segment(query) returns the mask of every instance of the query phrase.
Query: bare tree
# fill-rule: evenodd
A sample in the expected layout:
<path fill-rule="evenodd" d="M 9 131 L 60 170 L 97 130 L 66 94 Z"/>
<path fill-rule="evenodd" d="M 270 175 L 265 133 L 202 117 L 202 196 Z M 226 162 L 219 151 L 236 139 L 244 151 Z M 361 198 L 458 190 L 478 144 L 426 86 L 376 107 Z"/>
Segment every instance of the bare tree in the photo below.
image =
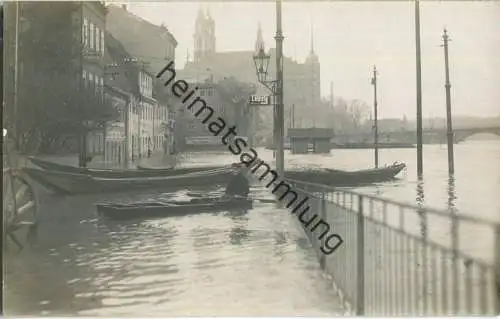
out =
<path fill-rule="evenodd" d="M 369 117 L 370 113 L 370 109 L 367 104 L 367 103 L 358 99 L 354 99 L 349 102 L 348 109 L 354 128 L 354 129 L 359 130 L 362 123 Z"/>

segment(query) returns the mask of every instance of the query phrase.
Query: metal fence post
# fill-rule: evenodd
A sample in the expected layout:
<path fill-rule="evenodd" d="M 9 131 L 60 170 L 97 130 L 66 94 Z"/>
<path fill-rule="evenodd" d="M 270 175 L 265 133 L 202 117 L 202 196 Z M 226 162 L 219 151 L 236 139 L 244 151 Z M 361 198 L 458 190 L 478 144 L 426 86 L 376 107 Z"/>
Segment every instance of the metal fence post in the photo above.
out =
<path fill-rule="evenodd" d="M 328 222 L 326 216 L 326 198 L 325 200 L 326 194 L 326 190 L 322 190 L 321 197 L 320 217 L 320 219 L 328 224 Z M 320 261 L 319 259 L 320 267 L 323 270 L 327 269 L 326 268 L 326 255 L 322 253 L 320 256 Z M 320 241 L 320 247 L 323 246 L 326 241 L 323 237 Z"/>
<path fill-rule="evenodd" d="M 495 313 L 496 315 L 500 315 L 500 225 L 495 226 L 495 240 L 494 244 L 495 254 L 494 264 L 495 286 L 495 291 L 496 295 L 494 297 L 495 309 L 494 307 Z"/>
<path fill-rule="evenodd" d="M 356 295 L 356 316 L 363 316 L 365 312 L 365 283 L 364 260 L 365 241 L 364 238 L 364 222 L 363 205 L 364 195 L 358 195 L 357 228 L 357 252 L 356 279 L 357 283 L 356 288 L 357 288 Z"/>

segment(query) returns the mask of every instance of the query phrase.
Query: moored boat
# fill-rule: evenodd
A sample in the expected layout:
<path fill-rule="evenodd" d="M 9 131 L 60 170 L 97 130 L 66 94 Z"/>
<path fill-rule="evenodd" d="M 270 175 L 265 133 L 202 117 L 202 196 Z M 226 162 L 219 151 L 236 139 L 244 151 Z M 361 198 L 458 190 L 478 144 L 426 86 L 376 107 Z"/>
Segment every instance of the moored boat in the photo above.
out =
<path fill-rule="evenodd" d="M 198 198 L 187 201 L 151 202 L 124 204 L 115 203 L 109 204 L 97 204 L 97 211 L 99 215 L 112 219 L 118 219 L 153 218 L 157 218 L 173 216 L 180 216 L 205 212 L 221 211 L 239 209 L 251 209 L 253 200 L 245 198 Z"/>
<path fill-rule="evenodd" d="M 158 172 L 163 175 L 164 171 L 168 170 L 172 173 L 175 172 L 175 174 L 183 174 L 200 172 L 210 170 L 220 169 L 224 167 L 220 165 L 216 166 L 202 166 L 192 167 L 170 168 L 172 169 L 166 168 L 159 168 L 149 167 L 138 165 L 137 166 L 137 170 L 143 172 L 147 172 L 150 174 L 154 174 L 154 172 Z"/>
<path fill-rule="evenodd" d="M 285 172 L 285 179 L 301 181 L 332 186 L 356 186 L 374 183 L 386 182 L 395 179 L 398 174 L 407 166 L 403 163 L 394 163 L 392 165 L 380 168 L 368 169 L 353 171 L 348 171 L 329 169 L 316 170 L 298 171 L 289 171 Z"/>
<path fill-rule="evenodd" d="M 104 178 L 81 174 L 75 174 L 53 171 L 49 171 L 31 168 L 24 168 L 25 173 L 37 182 L 58 193 L 71 194 L 82 194 L 101 193 L 122 192 L 153 189 L 157 190 L 216 185 L 221 184 L 227 184 L 232 173 L 232 170 L 227 168 L 194 173 L 171 176 L 141 177 L 127 178 Z"/>
<path fill-rule="evenodd" d="M 175 175 L 182 172 L 175 171 L 173 168 L 165 168 L 157 170 L 153 172 L 136 170 L 137 169 L 106 169 L 84 168 L 60 164 L 33 157 L 29 157 L 30 161 L 37 166 L 48 171 L 54 171 L 75 174 L 83 174 L 96 177 L 111 178 L 122 178 L 143 177 L 164 176 Z"/>

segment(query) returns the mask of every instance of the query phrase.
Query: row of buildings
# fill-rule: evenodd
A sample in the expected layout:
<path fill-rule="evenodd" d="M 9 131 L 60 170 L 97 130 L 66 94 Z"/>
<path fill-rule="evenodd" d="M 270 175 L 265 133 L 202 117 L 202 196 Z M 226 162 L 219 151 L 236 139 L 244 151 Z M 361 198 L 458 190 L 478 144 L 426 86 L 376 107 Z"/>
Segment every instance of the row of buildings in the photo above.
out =
<path fill-rule="evenodd" d="M 115 109 L 118 115 L 104 123 L 101 129 L 87 133 L 87 156 L 100 157 L 107 163 L 124 164 L 151 153 L 160 152 L 170 152 L 174 141 L 172 130 L 175 113 L 167 91 L 155 78 L 155 72 L 163 67 L 167 61 L 175 60 L 176 39 L 166 27 L 153 25 L 127 12 L 126 7 L 107 5 L 101 1 L 84 1 L 80 2 L 21 2 L 5 4 L 6 33 L 4 63 L 7 69 L 5 75 L 6 93 L 4 99 L 7 110 L 14 108 L 22 109 L 22 104 L 31 93 L 29 88 L 38 85 L 54 92 L 54 100 L 41 100 L 42 107 L 47 113 L 60 111 L 54 104 L 62 103 L 61 94 L 56 93 L 57 84 L 48 73 L 59 68 L 57 77 L 72 83 L 65 88 L 71 90 L 75 95 L 83 91 L 95 91 Z M 71 152 L 79 151 L 77 143 L 71 143 L 62 151 Z M 49 52 L 44 48 L 56 42 L 60 45 Z M 29 119 L 22 119 L 17 111 L 19 127 Z M 39 52 L 31 52 L 35 46 L 28 44 L 34 42 Z M 36 28 L 45 30 L 45 34 L 36 33 Z M 57 66 L 66 65 L 66 69 Z M 84 109 L 90 105 L 81 105 Z M 33 74 L 40 75 L 36 79 Z"/>
<path fill-rule="evenodd" d="M 29 78 L 30 61 L 35 74 L 58 68 L 64 73 L 64 67 L 55 66 L 60 64 L 75 67 L 78 79 L 74 80 L 70 74 L 66 82 L 74 82 L 73 89 L 77 92 L 90 87 L 103 94 L 119 112 L 119 116 L 107 121 L 102 130 L 96 130 L 88 134 L 87 149 L 91 156 L 102 155 L 105 161 L 111 163 L 127 163 L 151 153 L 181 151 L 191 149 L 202 148 L 200 144 L 219 144 L 198 120 L 182 108 L 179 103 L 155 76 L 169 61 L 175 61 L 177 41 L 173 34 L 163 25 L 158 26 L 146 21 L 127 10 L 126 6 L 106 5 L 102 1 L 85 2 L 21 2 L 5 4 L 6 19 L 6 34 L 4 63 L 7 67 L 5 74 L 5 103 L 9 106 L 18 106 L 21 102 L 20 96 L 30 95 L 23 91 L 24 84 L 34 80 Z M 219 114 L 238 126 L 240 135 L 252 138 L 260 134 L 261 138 L 270 137 L 272 124 L 271 108 L 253 109 L 247 103 L 250 94 L 269 95 L 257 82 L 253 60 L 253 56 L 258 49 L 265 46 L 259 24 L 254 45 L 248 51 L 226 52 L 216 52 L 215 20 L 200 8 L 195 24 L 193 60 L 188 59 L 181 70 L 176 66 L 177 76 L 200 87 L 198 94 L 203 96 L 216 110 Z M 304 64 L 287 57 L 284 58 L 286 96 L 285 107 L 290 109 L 294 104 L 295 118 L 310 118 L 310 109 L 320 102 L 320 64 L 311 42 L 311 51 Z M 33 40 L 40 47 L 51 42 L 51 54 L 23 52 Z M 58 31 L 47 34 L 38 34 L 34 30 L 50 23 Z M 271 56 L 269 72 L 274 75 L 275 51 L 272 47 L 268 51 Z M 51 113 L 51 104 L 61 103 L 44 100 L 43 109 Z M 48 91 L 54 89 L 49 83 L 43 83 Z M 35 64 L 47 64 L 43 69 Z"/>

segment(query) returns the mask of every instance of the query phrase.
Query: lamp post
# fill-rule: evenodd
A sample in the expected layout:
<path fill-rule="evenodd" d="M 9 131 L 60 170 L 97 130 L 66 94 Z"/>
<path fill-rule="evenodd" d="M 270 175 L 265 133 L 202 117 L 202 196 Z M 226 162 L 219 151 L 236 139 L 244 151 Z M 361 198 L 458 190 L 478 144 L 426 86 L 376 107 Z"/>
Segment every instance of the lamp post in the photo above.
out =
<path fill-rule="evenodd" d="M 420 5 L 419 0 L 415 0 L 415 32 L 416 54 L 416 114 L 417 148 L 417 174 L 418 178 L 423 178 L 423 142 L 422 119 L 422 91 L 421 68 L 421 56 L 420 33 Z"/>
<path fill-rule="evenodd" d="M 373 86 L 374 90 L 374 100 L 373 104 L 374 106 L 374 122 L 373 126 L 374 140 L 374 160 L 375 168 L 378 168 L 379 156 L 378 151 L 379 153 L 378 146 L 378 114 L 377 93 L 377 75 L 378 73 L 376 68 L 374 65 L 373 72 L 373 76 L 371 82 Z"/>
<path fill-rule="evenodd" d="M 258 81 L 271 91 L 274 97 L 274 142 L 276 150 L 276 164 L 278 176 L 282 178 L 284 177 L 284 116 L 283 93 L 283 42 L 284 38 L 282 32 L 282 0 L 276 0 L 276 25 L 277 25 L 275 38 L 276 42 L 276 80 L 268 81 L 267 79 L 270 56 L 266 54 L 263 47 L 260 48 L 257 54 L 253 57 L 257 73 Z"/>
<path fill-rule="evenodd" d="M 454 174 L 454 153 L 453 149 L 454 137 L 452 125 L 451 100 L 451 94 L 450 92 L 451 86 L 449 78 L 449 71 L 448 48 L 448 42 L 452 40 L 450 40 L 446 29 L 444 29 L 443 34 L 443 41 L 445 64 L 445 74 L 446 104 L 447 126 L 447 139 L 448 161 L 448 166 L 449 174 L 452 175 Z"/>

